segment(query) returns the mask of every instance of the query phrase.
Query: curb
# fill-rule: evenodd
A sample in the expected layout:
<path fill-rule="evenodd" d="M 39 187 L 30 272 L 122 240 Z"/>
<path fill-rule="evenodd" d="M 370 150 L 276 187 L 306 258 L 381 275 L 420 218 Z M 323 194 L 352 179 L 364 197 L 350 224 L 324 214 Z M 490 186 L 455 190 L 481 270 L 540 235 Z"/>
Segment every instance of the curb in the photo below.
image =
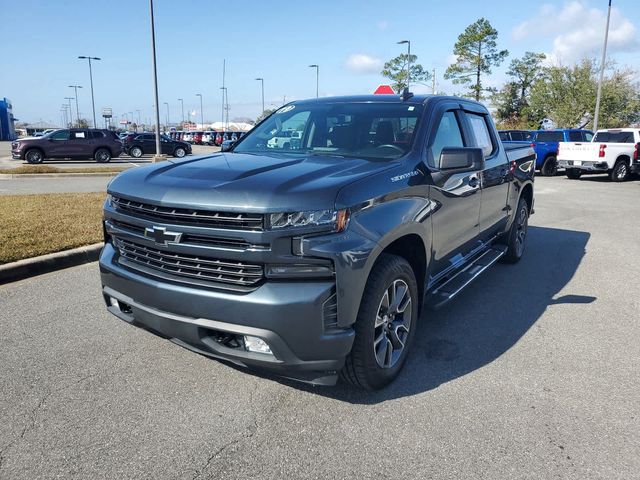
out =
<path fill-rule="evenodd" d="M 95 261 L 98 259 L 104 243 L 97 243 L 91 245 L 21 260 L 6 264 L 0 265 L 0 285 L 38 275 Z"/>
<path fill-rule="evenodd" d="M 0 173 L 0 179 L 30 178 L 37 177 L 35 178 L 48 177 L 54 178 L 65 177 L 112 177 L 116 176 L 120 173 L 126 170 L 123 170 L 119 172 L 91 173 L 43 173 L 21 174 L 4 174 Z"/>

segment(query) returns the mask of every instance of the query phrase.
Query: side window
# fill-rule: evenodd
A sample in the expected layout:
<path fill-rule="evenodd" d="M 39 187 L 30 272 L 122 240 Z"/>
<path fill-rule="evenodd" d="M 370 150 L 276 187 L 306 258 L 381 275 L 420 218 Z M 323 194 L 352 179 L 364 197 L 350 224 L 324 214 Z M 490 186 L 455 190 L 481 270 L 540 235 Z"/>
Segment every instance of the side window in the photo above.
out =
<path fill-rule="evenodd" d="M 494 147 L 484 115 L 480 115 L 466 112 L 466 117 L 468 118 L 475 141 L 475 145 L 480 148 L 482 148 L 484 156 L 488 158 L 494 150 Z"/>
<path fill-rule="evenodd" d="M 68 130 L 60 130 L 52 134 L 50 138 L 57 141 L 63 140 L 67 140 L 69 139 L 70 131 Z"/>
<path fill-rule="evenodd" d="M 499 131 L 499 137 L 501 141 L 509 141 L 509 132 Z"/>
<path fill-rule="evenodd" d="M 588 142 L 591 142 L 593 138 L 594 135 L 592 133 L 588 132 L 583 132 L 584 140 Z"/>
<path fill-rule="evenodd" d="M 582 132 L 578 131 L 571 131 L 569 132 L 568 133 L 568 137 L 570 142 L 579 142 L 583 141 L 583 137 Z"/>
<path fill-rule="evenodd" d="M 78 130 L 74 131 L 71 131 L 70 139 L 76 140 L 85 139 L 87 138 L 87 132 L 82 130 Z"/>
<path fill-rule="evenodd" d="M 95 139 L 101 139 L 105 137 L 104 133 L 100 131 L 96 130 L 92 130 L 94 131 L 89 131 L 89 137 Z"/>
<path fill-rule="evenodd" d="M 462 137 L 460 128 L 455 114 L 452 110 L 444 113 L 437 128 L 431 148 L 431 154 L 429 160 L 429 165 L 439 167 L 440 155 L 443 148 L 448 147 L 463 147 L 464 143 Z"/>

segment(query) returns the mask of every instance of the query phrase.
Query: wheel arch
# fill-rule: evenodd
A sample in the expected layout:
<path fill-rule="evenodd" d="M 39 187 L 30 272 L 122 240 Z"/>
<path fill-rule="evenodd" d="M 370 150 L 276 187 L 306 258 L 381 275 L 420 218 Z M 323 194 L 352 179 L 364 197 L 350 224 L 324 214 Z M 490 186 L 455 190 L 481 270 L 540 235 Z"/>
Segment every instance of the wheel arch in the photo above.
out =
<path fill-rule="evenodd" d="M 526 201 L 529 207 L 529 212 L 531 213 L 533 209 L 533 184 L 531 183 L 527 183 L 522 189 L 522 190 L 520 194 L 520 198 L 522 198 Z"/>
<path fill-rule="evenodd" d="M 619 155 L 616 159 L 614 163 L 614 167 L 619 161 L 623 161 L 626 162 L 629 166 L 631 163 L 631 159 L 629 155 L 623 154 L 624 155 Z"/>

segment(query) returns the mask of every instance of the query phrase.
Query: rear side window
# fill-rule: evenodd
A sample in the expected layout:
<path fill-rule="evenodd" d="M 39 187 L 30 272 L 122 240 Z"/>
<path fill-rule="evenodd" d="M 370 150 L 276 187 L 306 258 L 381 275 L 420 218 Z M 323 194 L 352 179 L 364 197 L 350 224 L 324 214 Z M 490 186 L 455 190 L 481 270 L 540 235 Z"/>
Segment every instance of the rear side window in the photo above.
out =
<path fill-rule="evenodd" d="M 592 133 L 588 132 L 583 132 L 583 134 L 585 141 L 590 142 L 592 141 L 594 135 Z"/>
<path fill-rule="evenodd" d="M 85 131 L 71 131 L 70 139 L 86 139 L 87 137 L 87 132 Z"/>
<path fill-rule="evenodd" d="M 509 133 L 507 132 L 500 131 L 499 133 L 499 137 L 501 141 L 508 141 L 510 140 L 509 135 Z"/>
<path fill-rule="evenodd" d="M 444 113 L 437 128 L 431 148 L 431 152 L 430 165 L 439 167 L 440 156 L 442 149 L 446 147 L 463 147 L 464 145 L 459 125 L 455 114 L 452 110 L 448 112 Z"/>
<path fill-rule="evenodd" d="M 494 146 L 490 135 L 485 116 L 471 113 L 465 113 L 469 121 L 475 142 L 475 146 L 481 148 L 485 157 L 489 157 L 494 150 Z"/>
<path fill-rule="evenodd" d="M 568 132 L 568 137 L 570 142 L 580 142 L 584 140 L 582 133 L 583 132 L 575 131 L 570 131 L 572 132 Z"/>
<path fill-rule="evenodd" d="M 564 141 L 563 134 L 562 132 L 554 131 L 547 131 L 543 132 L 539 132 L 537 135 L 536 140 L 538 142 L 560 142 Z"/>
<path fill-rule="evenodd" d="M 596 133 L 594 141 L 598 142 L 607 143 L 635 143 L 634 138 L 633 132 L 621 132 L 604 131 Z"/>
<path fill-rule="evenodd" d="M 94 131 L 89 131 L 89 137 L 95 139 L 100 139 L 104 138 L 104 136 L 103 132 L 96 130 L 92 130 Z"/>

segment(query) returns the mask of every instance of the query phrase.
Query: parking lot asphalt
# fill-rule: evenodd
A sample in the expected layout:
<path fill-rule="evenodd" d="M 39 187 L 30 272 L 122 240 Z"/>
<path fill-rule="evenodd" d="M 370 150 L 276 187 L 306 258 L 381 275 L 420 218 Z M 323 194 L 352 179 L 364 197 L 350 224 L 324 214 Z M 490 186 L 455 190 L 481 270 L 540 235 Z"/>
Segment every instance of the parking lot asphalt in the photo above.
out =
<path fill-rule="evenodd" d="M 593 176 L 576 182 L 558 177 L 536 179 L 536 214 L 531 218 L 527 250 L 520 264 L 493 267 L 446 308 L 423 312 L 409 361 L 399 379 L 385 390 L 368 394 L 343 385 L 324 389 L 256 375 L 192 353 L 119 320 L 104 311 L 96 263 L 82 266 L 0 287 L 0 325 L 2 332 L 0 359 L 0 479 L 68 478 L 241 479 L 324 478 L 536 479 L 637 478 L 640 471 L 640 296 L 636 293 L 640 271 L 640 225 L 637 214 L 640 180 L 617 185 Z"/>

